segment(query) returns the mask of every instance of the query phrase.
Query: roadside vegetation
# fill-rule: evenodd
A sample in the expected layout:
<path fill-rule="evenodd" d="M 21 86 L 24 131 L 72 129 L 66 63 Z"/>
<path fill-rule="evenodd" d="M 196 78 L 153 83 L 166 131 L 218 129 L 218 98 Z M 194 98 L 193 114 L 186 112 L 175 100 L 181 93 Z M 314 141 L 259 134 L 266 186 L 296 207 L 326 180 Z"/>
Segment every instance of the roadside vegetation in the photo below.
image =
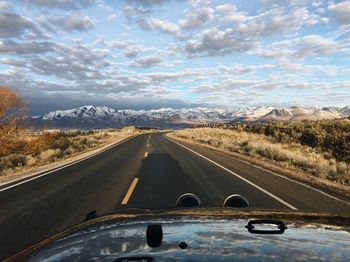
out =
<path fill-rule="evenodd" d="M 44 128 L 40 130 L 32 130 L 27 127 L 25 122 L 26 110 L 26 105 L 18 94 L 12 89 L 5 87 L 0 87 L 0 181 L 4 180 L 5 178 L 23 171 L 32 170 L 35 168 L 84 153 L 113 142 L 144 131 L 138 129 L 134 127 L 128 127 L 117 129 L 109 129 L 90 131 L 75 130 L 67 131 L 55 130 Z"/>
<path fill-rule="evenodd" d="M 71 157 L 96 148 L 103 145 L 126 137 L 141 132 L 136 130 L 126 132 L 122 129 L 106 129 L 108 130 L 92 131 L 73 131 L 50 133 L 44 131 L 34 135 L 30 134 L 21 135 L 20 132 L 15 143 L 9 150 L 0 155 L 0 176 L 9 175 L 29 168 L 36 167 L 51 163 Z"/>
<path fill-rule="evenodd" d="M 311 121 L 287 122 L 278 121 L 265 123 L 243 124 L 225 124 L 208 127 L 201 127 L 176 131 L 172 134 L 179 138 L 205 144 L 217 148 L 241 154 L 260 160 L 268 160 L 268 162 L 288 170 L 323 179 L 343 185 L 350 186 L 350 119 L 337 119 L 335 120 Z"/>

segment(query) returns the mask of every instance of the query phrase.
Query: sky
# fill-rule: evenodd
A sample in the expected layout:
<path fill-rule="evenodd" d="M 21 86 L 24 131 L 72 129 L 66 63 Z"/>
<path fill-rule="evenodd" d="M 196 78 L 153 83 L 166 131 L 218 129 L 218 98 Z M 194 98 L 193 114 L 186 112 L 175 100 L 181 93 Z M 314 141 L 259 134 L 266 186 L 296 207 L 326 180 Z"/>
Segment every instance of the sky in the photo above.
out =
<path fill-rule="evenodd" d="M 118 1 L 98 0 L 22 0 L 0 1 L 0 84 L 16 89 L 26 99 L 34 115 L 58 109 L 66 109 L 89 104 L 104 105 L 119 109 L 146 109 L 166 107 L 178 108 L 199 107 L 252 107 L 264 105 L 281 106 L 345 106 L 350 104 L 350 1 L 294 0 L 287 1 L 267 0 L 246 1 L 196 0 L 122 0 Z"/>

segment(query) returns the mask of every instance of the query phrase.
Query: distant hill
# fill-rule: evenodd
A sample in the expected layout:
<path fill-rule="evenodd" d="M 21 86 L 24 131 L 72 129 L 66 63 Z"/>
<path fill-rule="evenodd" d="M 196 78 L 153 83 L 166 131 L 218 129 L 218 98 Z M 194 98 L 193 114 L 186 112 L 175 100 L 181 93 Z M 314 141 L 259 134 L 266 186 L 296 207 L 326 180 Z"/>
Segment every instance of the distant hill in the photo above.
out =
<path fill-rule="evenodd" d="M 234 122 L 262 122 L 272 120 L 280 120 L 284 121 L 295 120 L 316 120 L 340 118 L 350 116 L 350 107 L 338 108 L 334 107 L 330 108 L 312 107 L 305 108 L 297 107 L 280 107 L 262 106 L 254 108 L 234 108 L 230 109 L 212 108 L 202 108 L 180 109 L 164 108 L 153 110 L 118 110 L 103 106 L 96 106 L 90 105 L 72 109 L 53 111 L 41 116 L 31 117 L 31 123 L 35 126 L 47 126 L 51 128 L 78 128 L 93 129 L 115 127 L 119 127 L 129 125 L 165 128 L 173 128 L 188 127 L 193 125 L 219 123 Z"/>

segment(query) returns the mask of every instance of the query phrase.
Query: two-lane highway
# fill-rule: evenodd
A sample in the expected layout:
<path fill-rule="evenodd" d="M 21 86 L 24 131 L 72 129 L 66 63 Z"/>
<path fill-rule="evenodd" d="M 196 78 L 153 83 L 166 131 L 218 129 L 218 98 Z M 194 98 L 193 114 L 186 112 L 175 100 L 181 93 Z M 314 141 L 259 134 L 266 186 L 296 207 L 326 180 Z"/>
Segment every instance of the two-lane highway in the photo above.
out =
<path fill-rule="evenodd" d="M 350 216 L 350 205 L 311 188 L 235 159 L 227 155 L 196 145 L 171 140 L 161 133 L 139 135 L 90 158 L 38 178 L 8 189 L 0 188 L 0 260 L 10 256 L 48 237 L 82 221 L 90 211 L 97 210 L 99 215 L 123 208 L 141 208 L 154 209 L 173 208 L 178 195 L 188 192 L 196 193 L 201 199 L 204 206 L 221 206 L 225 198 L 231 194 L 241 194 L 247 197 L 254 208 L 293 209 L 312 211 L 329 212 Z"/>

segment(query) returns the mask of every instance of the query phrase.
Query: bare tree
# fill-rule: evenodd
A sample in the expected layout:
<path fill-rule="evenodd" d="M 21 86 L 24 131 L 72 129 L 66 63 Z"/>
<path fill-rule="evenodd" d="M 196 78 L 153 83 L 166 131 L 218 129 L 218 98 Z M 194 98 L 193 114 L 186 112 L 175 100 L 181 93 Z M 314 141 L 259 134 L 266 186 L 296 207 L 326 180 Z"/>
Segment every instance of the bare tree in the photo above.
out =
<path fill-rule="evenodd" d="M 0 86 L 0 155 L 6 154 L 9 150 L 15 146 L 18 132 L 18 130 L 24 127 L 25 121 L 26 110 L 26 106 L 22 98 L 18 95 L 16 91 L 7 87 Z"/>

